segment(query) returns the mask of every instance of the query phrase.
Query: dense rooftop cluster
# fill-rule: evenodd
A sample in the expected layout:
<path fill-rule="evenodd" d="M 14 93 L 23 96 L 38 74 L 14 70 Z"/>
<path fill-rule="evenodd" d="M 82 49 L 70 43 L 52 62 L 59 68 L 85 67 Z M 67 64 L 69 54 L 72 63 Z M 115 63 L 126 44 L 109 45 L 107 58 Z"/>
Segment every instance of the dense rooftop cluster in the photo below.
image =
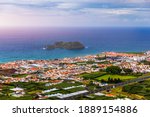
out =
<path fill-rule="evenodd" d="M 79 57 L 50 60 L 23 60 L 11 62 L 0 64 L 0 84 L 7 84 L 17 82 L 41 82 L 48 83 L 45 85 L 49 86 L 58 84 L 63 82 L 67 80 L 84 83 L 87 81 L 82 77 L 80 75 L 84 73 L 91 73 L 101 71 L 105 71 L 107 67 L 112 66 L 118 66 L 122 71 L 122 73 L 124 73 L 123 69 L 130 69 L 135 73 L 146 73 L 150 72 L 150 64 L 146 64 L 150 62 L 150 51 L 147 52 L 143 53 L 126 53 L 108 52 L 104 52 L 100 54 L 96 55 L 91 55 Z M 58 93 L 57 97 L 61 98 L 72 94 L 74 95 L 79 93 L 71 92 L 73 93 L 63 95 L 59 93 Z M 22 89 L 18 91 L 22 93 L 18 95 L 23 95 L 24 93 L 24 89 Z M 95 81 L 92 83 L 101 85 L 99 84 L 101 83 Z M 54 94 L 50 95 L 48 96 L 57 96 Z M 83 90 L 83 92 L 87 92 L 87 90 Z M 83 87 L 87 87 L 84 84 Z M 71 86 L 70 88 L 76 86 Z M 68 89 L 69 88 L 67 86 L 66 89 Z M 51 91 L 49 90 L 44 90 L 47 91 Z M 81 90 L 80 93 L 82 92 Z M 17 94 L 12 94 L 15 95 Z"/>

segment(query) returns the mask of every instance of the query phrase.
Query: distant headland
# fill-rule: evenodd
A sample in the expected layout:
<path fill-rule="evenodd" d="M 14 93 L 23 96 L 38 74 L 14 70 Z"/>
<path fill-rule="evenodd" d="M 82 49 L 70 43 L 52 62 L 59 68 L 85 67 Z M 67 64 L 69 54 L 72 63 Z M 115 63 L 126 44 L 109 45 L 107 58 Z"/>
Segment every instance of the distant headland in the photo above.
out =
<path fill-rule="evenodd" d="M 47 50 L 52 50 L 57 48 L 69 50 L 75 50 L 84 49 L 85 47 L 82 43 L 78 42 L 65 42 L 61 41 L 59 42 L 55 42 L 55 43 L 51 45 L 48 45 L 44 48 Z"/>

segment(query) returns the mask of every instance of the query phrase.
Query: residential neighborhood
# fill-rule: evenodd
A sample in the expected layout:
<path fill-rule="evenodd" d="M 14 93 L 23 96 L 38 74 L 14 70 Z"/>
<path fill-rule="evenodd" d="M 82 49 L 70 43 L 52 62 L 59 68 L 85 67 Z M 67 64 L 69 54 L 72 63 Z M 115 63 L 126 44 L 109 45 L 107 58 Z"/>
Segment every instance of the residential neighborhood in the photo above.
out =
<path fill-rule="evenodd" d="M 71 58 L 58 59 L 50 60 L 22 60 L 5 63 L 0 63 L 0 97 L 4 96 L 11 97 L 22 97 L 29 93 L 28 95 L 33 95 L 34 93 L 33 99 L 50 99 L 53 97 L 57 99 L 62 99 L 66 97 L 75 96 L 81 94 L 86 94 L 86 93 L 101 87 L 110 86 L 115 83 L 118 83 L 133 79 L 133 78 L 137 78 L 141 76 L 150 72 L 150 51 L 145 52 L 137 53 L 132 53 L 124 52 L 126 53 L 114 52 L 104 52 L 100 54 L 94 55 L 83 56 Z M 44 88 L 38 89 L 38 87 L 35 91 L 27 92 L 27 87 L 22 84 L 33 83 L 42 84 Z M 107 69 L 112 66 L 116 66 L 120 69 L 120 73 L 107 73 Z M 107 93 L 98 92 L 94 94 L 98 97 L 98 94 L 104 95 L 108 97 L 115 97 L 109 95 L 107 90 Z M 7 89 L 8 94 L 5 93 L 4 89 Z M 127 98 L 129 97 L 124 97 Z M 31 99 L 33 98 L 28 98 Z M 35 85 L 36 88 L 36 84 Z"/>

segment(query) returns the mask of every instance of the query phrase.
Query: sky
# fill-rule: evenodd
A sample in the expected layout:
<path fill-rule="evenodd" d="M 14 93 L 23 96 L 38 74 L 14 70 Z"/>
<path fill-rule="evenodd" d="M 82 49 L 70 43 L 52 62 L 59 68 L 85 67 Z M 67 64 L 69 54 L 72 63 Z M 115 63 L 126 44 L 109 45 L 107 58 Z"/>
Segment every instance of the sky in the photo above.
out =
<path fill-rule="evenodd" d="M 145 26 L 149 27 L 150 25 L 150 0 L 0 0 L 0 28 L 7 27 L 118 27 L 123 26 L 136 27 L 140 26 L 145 27 Z"/>

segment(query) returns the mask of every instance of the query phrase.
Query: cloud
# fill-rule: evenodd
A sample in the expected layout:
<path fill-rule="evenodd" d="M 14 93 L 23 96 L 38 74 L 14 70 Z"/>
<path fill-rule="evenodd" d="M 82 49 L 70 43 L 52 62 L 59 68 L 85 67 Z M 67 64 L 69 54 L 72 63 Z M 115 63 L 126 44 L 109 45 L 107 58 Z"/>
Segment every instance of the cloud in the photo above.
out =
<path fill-rule="evenodd" d="M 68 9 L 72 9 L 79 8 L 79 6 L 85 7 L 89 7 L 96 6 L 100 8 L 101 7 L 109 7 L 107 8 L 116 7 L 144 7 L 142 8 L 146 7 L 150 7 L 150 4 L 147 3 L 150 3 L 150 1 L 148 0 L 1 0 L 0 3 L 1 6 L 7 6 L 5 5 L 20 7 L 33 8 L 37 8 L 41 9 L 40 8 L 44 9 L 53 7 L 53 8 Z"/>
<path fill-rule="evenodd" d="M 148 0 L 125 0 L 125 2 L 132 3 L 149 3 L 150 1 Z"/>
<path fill-rule="evenodd" d="M 81 4 L 73 3 L 59 3 L 56 7 L 56 8 L 61 9 L 75 9 L 79 7 L 80 5 Z"/>
<path fill-rule="evenodd" d="M 149 17 L 150 7 L 149 0 L 1 0 L 0 3 L 0 26 L 28 26 L 81 26 L 133 26 L 138 25 L 146 26 L 150 25 L 150 15 Z"/>
<path fill-rule="evenodd" d="M 104 9 L 94 8 L 85 8 L 87 9 L 83 9 L 82 12 L 84 12 L 88 14 L 90 14 L 101 15 L 99 14 L 107 15 L 105 14 L 110 15 L 120 15 L 133 14 L 134 12 L 134 10 L 132 9 L 123 8 L 121 9 L 110 9 L 102 8 Z"/>

